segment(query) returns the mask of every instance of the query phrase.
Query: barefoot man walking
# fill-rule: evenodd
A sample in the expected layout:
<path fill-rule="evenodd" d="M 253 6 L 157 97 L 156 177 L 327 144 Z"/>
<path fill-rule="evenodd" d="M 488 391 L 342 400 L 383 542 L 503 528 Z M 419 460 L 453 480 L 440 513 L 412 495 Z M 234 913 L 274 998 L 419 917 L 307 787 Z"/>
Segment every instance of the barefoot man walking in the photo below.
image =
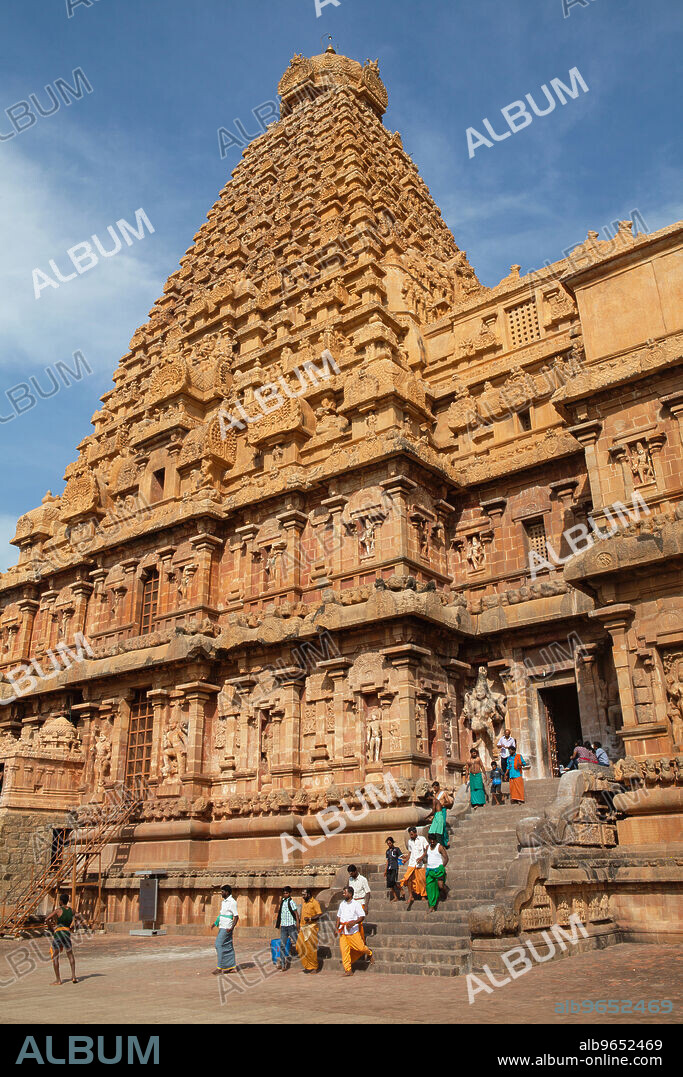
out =
<path fill-rule="evenodd" d="M 68 894 L 64 893 L 59 896 L 59 904 L 46 919 L 46 926 L 53 933 L 52 945 L 50 951 L 56 980 L 51 985 L 58 986 L 62 984 L 59 963 L 61 951 L 66 953 L 71 969 L 71 983 L 78 983 L 75 968 L 75 960 L 72 948 L 71 928 L 73 924 L 84 924 L 84 922 L 70 906 Z"/>
<path fill-rule="evenodd" d="M 338 908 L 336 923 L 336 931 L 339 936 L 340 947 L 345 976 L 352 976 L 352 963 L 363 955 L 368 956 L 372 965 L 374 961 L 373 952 L 365 943 L 360 931 L 360 926 L 365 915 L 363 907 L 359 901 L 354 899 L 354 893 L 350 885 L 343 889 L 343 899 Z"/>

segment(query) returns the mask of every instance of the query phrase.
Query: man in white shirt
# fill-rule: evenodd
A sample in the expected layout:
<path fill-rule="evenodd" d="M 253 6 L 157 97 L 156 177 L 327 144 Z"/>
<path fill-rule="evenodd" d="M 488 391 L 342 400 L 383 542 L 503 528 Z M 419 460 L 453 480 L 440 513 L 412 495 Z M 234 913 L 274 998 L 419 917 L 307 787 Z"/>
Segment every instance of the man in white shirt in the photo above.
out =
<path fill-rule="evenodd" d="M 233 940 L 233 931 L 239 920 L 237 905 L 230 886 L 224 885 L 221 889 L 221 905 L 219 914 L 214 924 L 219 929 L 215 945 L 217 956 L 217 967 L 214 971 L 213 975 L 236 972 L 236 964 Z"/>
<path fill-rule="evenodd" d="M 343 889 L 343 899 L 338 908 L 336 923 L 336 931 L 339 936 L 340 948 L 345 976 L 352 976 L 352 963 L 364 955 L 369 957 L 371 965 L 374 961 L 373 952 L 367 946 L 361 934 L 362 921 L 366 915 L 360 901 L 355 899 L 352 887 L 349 885 Z"/>
<path fill-rule="evenodd" d="M 353 892 L 354 897 L 362 906 L 366 917 L 369 910 L 369 898 L 371 891 L 367 878 L 358 872 L 357 866 L 353 864 L 348 866 L 349 878 L 349 885 Z M 359 930 L 364 941 L 365 935 L 362 924 Z"/>
<path fill-rule="evenodd" d="M 410 909 L 416 897 L 426 898 L 425 873 L 424 867 L 418 865 L 418 860 L 423 856 L 428 846 L 427 838 L 419 836 L 415 827 L 409 827 L 408 832 L 408 839 L 409 861 L 404 876 L 400 882 L 400 887 L 407 886 L 410 896 L 406 909 Z"/>
<path fill-rule="evenodd" d="M 510 729 L 506 728 L 503 735 L 498 740 L 497 745 L 500 750 L 500 756 L 502 776 L 502 780 L 507 780 L 508 760 L 514 756 L 516 749 L 516 741 L 511 735 Z"/>

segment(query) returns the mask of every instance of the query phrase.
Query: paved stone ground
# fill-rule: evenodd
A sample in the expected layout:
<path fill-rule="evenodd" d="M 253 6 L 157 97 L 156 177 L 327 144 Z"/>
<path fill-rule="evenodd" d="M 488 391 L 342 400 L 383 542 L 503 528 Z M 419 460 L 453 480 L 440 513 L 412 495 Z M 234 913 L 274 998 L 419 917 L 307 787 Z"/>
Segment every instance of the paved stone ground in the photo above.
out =
<path fill-rule="evenodd" d="M 353 978 L 344 978 L 335 960 L 319 974 L 304 977 L 299 969 L 274 973 L 262 941 L 236 939 L 237 959 L 244 976 L 215 977 L 210 974 L 216 960 L 210 937 L 163 936 L 148 938 L 105 935 L 83 940 L 76 948 L 77 974 L 83 977 L 81 983 L 52 987 L 52 965 L 36 960 L 49 949 L 47 938 L 20 941 L 0 940 L 0 1011 L 4 1023 L 190 1023 L 336 1023 L 340 1024 L 413 1023 L 528 1023 L 667 1024 L 679 1023 L 683 1002 L 683 982 L 679 972 L 683 946 L 622 944 L 536 966 L 524 975 L 469 1004 L 466 978 L 416 977 L 358 971 Z M 670 999 L 674 1007 L 670 1015 L 639 1014 L 613 1016 L 600 1014 L 557 1015 L 555 1005 L 566 1000 L 611 999 Z M 257 954 L 268 974 L 264 979 L 254 958 Z M 68 963 L 62 958 L 62 975 L 67 976 Z M 225 995 L 221 1003 L 219 981 Z"/>

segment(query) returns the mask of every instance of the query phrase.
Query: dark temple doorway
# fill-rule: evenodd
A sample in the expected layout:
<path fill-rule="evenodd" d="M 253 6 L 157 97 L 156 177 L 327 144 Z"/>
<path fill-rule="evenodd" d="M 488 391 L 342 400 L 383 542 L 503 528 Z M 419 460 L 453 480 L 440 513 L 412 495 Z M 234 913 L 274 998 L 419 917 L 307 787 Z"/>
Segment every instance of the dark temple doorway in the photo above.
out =
<path fill-rule="evenodd" d="M 547 730 L 547 746 L 549 767 L 553 776 L 559 776 L 560 772 L 559 768 L 560 764 L 567 765 L 577 740 L 582 738 L 578 694 L 574 684 L 538 689 L 545 710 Z"/>

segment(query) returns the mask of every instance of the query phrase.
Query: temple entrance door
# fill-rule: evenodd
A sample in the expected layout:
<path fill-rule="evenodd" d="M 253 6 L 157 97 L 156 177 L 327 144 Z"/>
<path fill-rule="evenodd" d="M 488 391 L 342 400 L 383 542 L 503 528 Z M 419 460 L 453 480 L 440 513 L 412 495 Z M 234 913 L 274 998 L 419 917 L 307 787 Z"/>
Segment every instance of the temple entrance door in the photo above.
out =
<path fill-rule="evenodd" d="M 573 751 L 576 740 L 582 737 L 577 689 L 574 684 L 539 689 L 539 693 L 545 709 L 547 729 L 548 761 L 549 768 L 553 776 L 559 776 L 559 767 L 560 763 L 566 766 Z"/>

